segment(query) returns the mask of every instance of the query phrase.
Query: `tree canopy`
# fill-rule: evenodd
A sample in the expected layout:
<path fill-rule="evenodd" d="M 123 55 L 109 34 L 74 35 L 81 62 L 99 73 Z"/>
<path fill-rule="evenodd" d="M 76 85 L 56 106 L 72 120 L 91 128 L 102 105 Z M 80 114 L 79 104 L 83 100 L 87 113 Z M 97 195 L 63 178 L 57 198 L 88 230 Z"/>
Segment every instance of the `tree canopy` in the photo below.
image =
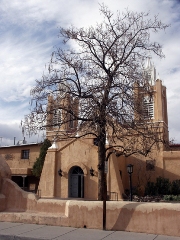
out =
<path fill-rule="evenodd" d="M 36 81 L 36 86 L 31 90 L 32 100 L 32 109 L 30 114 L 25 117 L 23 128 L 27 131 L 35 131 L 38 129 L 51 129 L 56 126 L 56 139 L 73 138 L 78 138 L 90 134 L 94 135 L 97 140 L 99 169 L 98 173 L 99 185 L 98 200 L 102 199 L 103 187 L 104 162 L 107 160 L 107 151 L 115 146 L 118 153 L 127 156 L 136 153 L 147 155 L 155 143 L 160 142 L 158 128 L 154 128 L 154 124 L 151 120 L 151 116 L 145 113 L 142 102 L 143 96 L 148 96 L 152 99 L 152 89 L 149 81 L 149 77 L 144 70 L 144 61 L 153 54 L 163 58 L 162 46 L 158 43 L 151 40 L 150 35 L 159 31 L 166 29 L 167 25 L 158 20 L 156 16 L 152 19 L 144 12 L 138 13 L 129 11 L 113 13 L 103 4 L 100 8 L 100 12 L 102 16 L 102 21 L 94 26 L 87 28 L 77 28 L 73 26 L 68 28 L 60 28 L 59 36 L 61 43 L 52 54 L 49 66 L 49 74 L 43 75 L 42 79 Z M 106 145 L 106 138 L 109 142 L 108 148 Z"/>

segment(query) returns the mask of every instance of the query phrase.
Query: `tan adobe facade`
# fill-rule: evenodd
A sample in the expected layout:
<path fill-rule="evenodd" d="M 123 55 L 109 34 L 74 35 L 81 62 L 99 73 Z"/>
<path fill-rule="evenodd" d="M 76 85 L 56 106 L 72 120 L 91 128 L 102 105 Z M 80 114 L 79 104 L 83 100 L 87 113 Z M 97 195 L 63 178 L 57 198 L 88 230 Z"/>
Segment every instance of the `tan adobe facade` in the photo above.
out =
<path fill-rule="evenodd" d="M 23 144 L 8 146 L 0 147 L 0 156 L 4 159 L 5 159 L 11 170 L 12 177 L 11 177 L 13 181 L 15 181 L 19 186 L 25 190 L 30 191 L 36 191 L 38 186 L 39 179 L 38 179 L 32 175 L 32 168 L 34 163 L 39 155 L 41 144 L 33 143 L 32 144 L 22 143 Z"/>
<path fill-rule="evenodd" d="M 35 194 L 24 191 L 19 187 L 10 179 L 11 175 L 11 171 L 6 161 L 0 156 L 0 221 L 4 222 L 8 222 L 36 224 L 56 226 L 66 226 L 80 228 L 89 228 L 102 229 L 103 224 L 102 223 L 103 201 L 81 201 L 77 200 L 40 198 Z M 180 203 L 173 204 L 169 203 L 148 203 L 121 201 L 108 201 L 106 210 L 107 218 L 106 230 L 119 231 L 145 232 L 146 233 L 165 235 L 180 236 L 180 231 L 178 223 L 180 219 Z"/>
<path fill-rule="evenodd" d="M 88 138 L 80 139 L 62 142 L 62 141 L 54 143 L 52 147 L 48 151 L 40 180 L 39 189 L 41 192 L 41 197 L 60 198 L 83 198 L 89 200 L 97 200 L 97 191 L 98 157 L 97 146 L 94 145 L 92 136 Z M 111 200 L 121 200 L 126 189 L 129 189 L 129 176 L 125 167 L 130 163 L 134 165 L 134 170 L 132 177 L 133 186 L 137 188 L 140 194 L 143 194 L 145 186 L 148 180 L 153 181 L 160 176 L 173 180 L 180 179 L 180 151 L 171 149 L 165 152 L 162 145 L 161 149 L 155 149 L 147 158 L 136 155 L 126 158 L 122 156 L 118 158 L 115 154 L 111 155 L 108 161 L 107 186 L 108 194 Z M 90 171 L 91 167 L 94 171 L 91 177 Z"/>
<path fill-rule="evenodd" d="M 86 199 L 97 200 L 98 168 L 98 151 L 97 147 L 94 143 L 94 137 L 90 135 L 83 138 L 78 138 L 71 140 L 54 141 L 53 145 L 48 151 L 45 162 L 40 181 L 39 188 L 42 197 L 75 198 L 82 198 Z M 160 176 L 173 180 L 180 179 L 180 153 L 179 148 L 172 146 L 166 146 L 160 143 L 158 147 L 154 147 L 147 157 L 142 156 L 135 154 L 127 158 L 122 156 L 118 158 L 115 154 L 111 154 L 108 162 L 107 187 L 109 198 L 113 200 L 119 200 L 123 198 L 123 194 L 129 189 L 129 176 L 126 168 L 128 164 L 134 164 L 134 171 L 132 175 L 133 187 L 135 187 L 140 194 L 143 194 L 147 181 L 153 181 Z M 149 79 L 153 93 L 153 99 L 144 99 L 144 105 L 147 111 L 151 114 L 152 120 L 158 127 L 163 138 L 167 141 L 169 140 L 167 106 L 166 87 L 162 85 L 162 81 L 156 78 L 155 69 L 149 60 L 146 65 L 147 78 Z M 47 131 L 47 136 L 52 142 L 57 128 L 49 128 Z M 78 124 L 74 124 L 75 128 Z M 94 170 L 92 175 L 92 170 Z"/>
<path fill-rule="evenodd" d="M 98 149 L 95 142 L 94 136 L 90 135 L 82 138 L 77 138 L 69 140 L 60 140 L 54 141 L 54 137 L 59 130 L 56 126 L 47 128 L 46 137 L 53 142 L 47 153 L 38 188 L 41 197 L 52 198 L 80 198 L 90 200 L 97 200 L 98 188 Z M 107 184 L 108 195 L 110 200 L 121 200 L 123 196 L 129 189 L 129 176 L 126 168 L 128 164 L 134 164 L 134 170 L 132 176 L 132 184 L 139 194 L 143 194 L 147 181 L 153 181 L 160 176 L 173 180 L 180 179 L 180 147 L 178 144 L 169 146 L 159 144 L 158 148 L 154 146 L 147 157 L 142 156 L 135 154 L 127 158 L 123 156 L 117 158 L 116 154 L 111 154 L 108 161 Z M 0 147 L 0 153 L 6 160 L 12 171 L 12 179 L 18 183 L 21 187 L 25 187 L 29 190 L 33 189 L 37 190 L 37 179 L 33 178 L 31 172 L 33 164 L 39 154 L 40 146 L 36 144 L 5 147 Z M 163 138 L 167 141 L 169 140 L 167 106 L 166 87 L 162 85 L 162 81 L 156 78 L 155 70 L 150 61 L 147 61 L 146 68 L 147 77 L 153 91 L 153 95 L 152 99 L 144 98 L 144 107 L 146 111 L 151 114 L 151 119 L 158 127 Z M 75 121 L 71 126 L 67 125 L 62 131 L 66 130 L 65 128 L 71 127 L 71 129 L 76 128 L 78 124 Z M 30 150 L 29 159 L 22 159 L 22 154 L 28 154 L 27 150 Z M 56 111 L 56 118 L 51 120 L 56 122 L 60 117 L 64 117 L 62 112 L 60 116 Z M 78 102 L 71 102 L 75 109 L 74 111 L 78 111 Z M 50 96 L 49 102 L 53 102 L 53 97 Z M 48 109 L 52 106 L 49 103 Z M 71 101 L 70 98 L 65 101 Z M 109 144 L 107 138 L 107 145 Z"/>

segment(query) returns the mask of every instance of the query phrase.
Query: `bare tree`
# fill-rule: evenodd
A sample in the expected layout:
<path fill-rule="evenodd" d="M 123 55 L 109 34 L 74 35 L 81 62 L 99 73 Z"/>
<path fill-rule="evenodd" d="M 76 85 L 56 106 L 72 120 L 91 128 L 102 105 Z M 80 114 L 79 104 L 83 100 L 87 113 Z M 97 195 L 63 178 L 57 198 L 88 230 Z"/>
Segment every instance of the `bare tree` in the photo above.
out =
<path fill-rule="evenodd" d="M 168 26 L 159 21 L 156 17 L 149 19 L 148 14 L 131 12 L 127 10 L 123 13 L 118 13 L 114 15 L 106 6 L 103 5 L 99 8 L 103 18 L 102 22 L 90 27 L 86 29 L 82 28 L 78 29 L 73 26 L 66 29 L 60 28 L 60 38 L 64 44 L 62 45 L 53 52 L 49 66 L 49 74 L 36 81 L 36 86 L 31 90 L 32 100 L 32 109 L 30 114 L 26 116 L 23 125 L 23 129 L 30 132 L 45 128 L 51 130 L 56 127 L 56 137 L 60 139 L 69 138 L 78 138 L 90 134 L 95 136 L 98 149 L 98 199 L 103 200 L 104 164 L 112 152 L 111 149 L 115 148 L 117 155 L 121 155 L 130 156 L 131 154 L 138 153 L 146 156 L 150 152 L 153 145 L 160 141 L 160 128 L 155 128 L 148 111 L 143 104 L 143 97 L 148 95 L 151 100 L 153 92 L 143 68 L 143 63 L 152 53 L 164 58 L 161 45 L 150 40 L 150 33 L 164 29 Z M 106 147 L 106 138 L 110 144 Z"/>

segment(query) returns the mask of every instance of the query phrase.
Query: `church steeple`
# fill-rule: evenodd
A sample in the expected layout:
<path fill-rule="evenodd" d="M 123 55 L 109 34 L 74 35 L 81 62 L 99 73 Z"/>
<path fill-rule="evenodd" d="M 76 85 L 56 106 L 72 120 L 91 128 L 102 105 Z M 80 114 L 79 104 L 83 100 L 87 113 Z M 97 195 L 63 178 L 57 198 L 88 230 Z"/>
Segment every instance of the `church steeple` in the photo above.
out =
<path fill-rule="evenodd" d="M 60 99 L 64 99 L 68 92 L 68 84 L 66 80 L 62 80 L 58 85 L 58 90 L 57 95 Z"/>
<path fill-rule="evenodd" d="M 57 135 L 63 135 L 65 136 L 69 134 L 76 134 L 78 122 L 77 119 L 79 112 L 79 104 L 78 99 L 72 96 L 68 93 L 69 87 L 67 82 L 65 81 L 60 82 L 62 83 L 57 84 L 57 89 L 54 94 L 55 95 L 50 94 L 48 98 L 47 117 L 47 126 L 46 130 L 47 138 L 52 139 Z"/>
<path fill-rule="evenodd" d="M 155 84 L 156 78 L 156 70 L 154 66 L 151 62 L 150 57 L 148 57 L 145 62 L 144 67 L 144 73 L 145 77 L 148 81 L 151 86 Z"/>

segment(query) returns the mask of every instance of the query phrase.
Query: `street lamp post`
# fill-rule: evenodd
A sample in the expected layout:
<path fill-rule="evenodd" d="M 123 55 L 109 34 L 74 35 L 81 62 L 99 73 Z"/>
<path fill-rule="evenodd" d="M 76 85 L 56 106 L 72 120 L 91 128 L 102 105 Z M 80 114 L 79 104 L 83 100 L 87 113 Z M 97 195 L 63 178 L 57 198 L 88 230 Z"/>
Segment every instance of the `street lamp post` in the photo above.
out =
<path fill-rule="evenodd" d="M 127 171 L 129 175 L 130 189 L 130 201 L 132 201 L 132 180 L 131 175 L 133 172 L 133 166 L 134 165 L 131 164 L 127 165 Z"/>

